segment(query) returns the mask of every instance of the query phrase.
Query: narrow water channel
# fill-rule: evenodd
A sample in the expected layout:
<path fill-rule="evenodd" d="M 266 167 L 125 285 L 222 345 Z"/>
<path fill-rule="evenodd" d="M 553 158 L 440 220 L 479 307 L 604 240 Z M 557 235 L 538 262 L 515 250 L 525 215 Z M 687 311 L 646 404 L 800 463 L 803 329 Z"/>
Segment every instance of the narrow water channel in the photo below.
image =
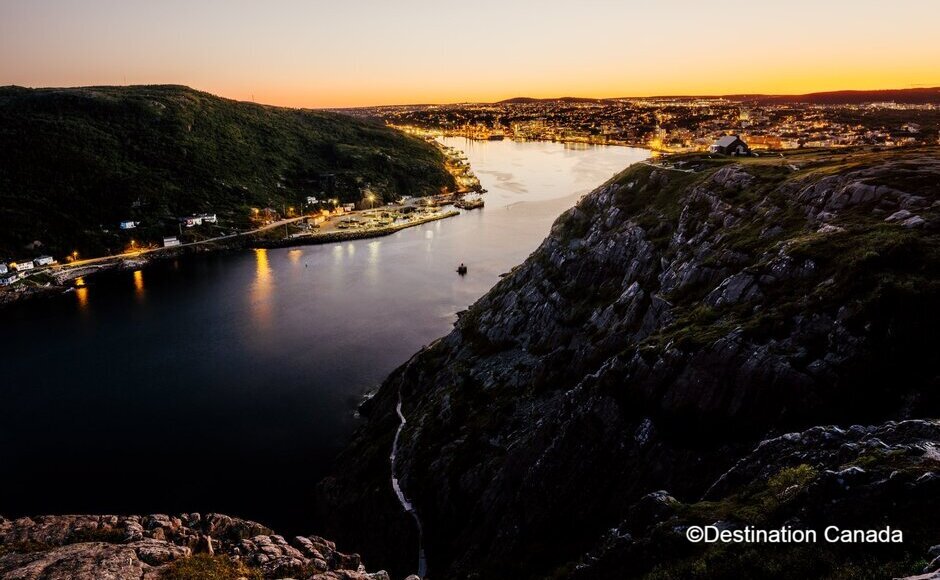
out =
<path fill-rule="evenodd" d="M 451 330 L 456 312 L 466 308 L 539 245 L 556 217 L 587 192 L 633 162 L 646 157 L 646 151 L 626 148 L 568 146 L 556 143 L 475 142 L 447 138 L 446 143 L 463 149 L 486 190 L 486 206 L 455 217 L 405 230 L 388 237 L 337 244 L 200 256 L 155 264 L 142 270 L 91 277 L 80 291 L 3 310 L 3 385 L 0 389 L 0 455 L 4 462 L 0 498 L 0 513 L 7 517 L 47 513 L 167 513 L 215 511 L 257 520 L 286 535 L 314 533 L 312 490 L 355 427 L 354 408 L 362 396 L 417 350 Z M 454 273 L 461 261 L 470 267 L 466 277 Z"/>

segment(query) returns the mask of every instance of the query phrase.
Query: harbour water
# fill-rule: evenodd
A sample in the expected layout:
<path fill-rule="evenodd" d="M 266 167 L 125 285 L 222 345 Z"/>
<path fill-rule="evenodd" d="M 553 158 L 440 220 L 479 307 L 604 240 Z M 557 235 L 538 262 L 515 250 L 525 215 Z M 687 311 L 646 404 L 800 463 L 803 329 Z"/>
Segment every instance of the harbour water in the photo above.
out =
<path fill-rule="evenodd" d="M 502 141 L 475 142 L 455 137 L 444 142 L 464 150 L 487 192 L 485 208 L 374 239 L 337 244 L 200 256 L 157 263 L 135 272 L 111 273 L 88 279 L 86 287 L 53 299 L 26 302 L 1 311 L 0 340 L 3 363 L 0 388 L 0 513 L 8 517 L 46 513 L 163 513 L 216 511 L 258 520 L 285 533 L 311 533 L 312 490 L 355 426 L 354 408 L 363 395 L 422 346 L 449 331 L 457 315 L 537 247 L 556 218 L 582 195 L 648 153 L 641 149 Z M 454 268 L 463 261 L 470 271 L 459 277 Z"/>

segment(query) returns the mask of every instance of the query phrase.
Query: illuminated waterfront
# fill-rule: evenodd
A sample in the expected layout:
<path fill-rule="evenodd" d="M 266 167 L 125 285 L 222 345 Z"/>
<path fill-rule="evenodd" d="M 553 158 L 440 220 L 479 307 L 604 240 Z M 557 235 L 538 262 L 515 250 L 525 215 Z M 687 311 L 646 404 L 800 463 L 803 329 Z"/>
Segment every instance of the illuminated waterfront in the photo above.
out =
<path fill-rule="evenodd" d="M 85 286 L 55 299 L 31 301 L 4 311 L 6 387 L 0 401 L 7 417 L 0 435 L 0 452 L 6 459 L 0 513 L 8 517 L 29 513 L 218 511 L 257 519 L 284 531 L 309 531 L 309 499 L 312 488 L 355 424 L 353 412 L 362 395 L 423 345 L 449 331 L 456 316 L 538 246 L 556 217 L 584 193 L 632 162 L 645 157 L 645 151 L 624 148 L 574 147 L 548 143 L 476 142 L 449 138 L 446 143 L 463 149 L 488 192 L 485 208 L 378 238 L 331 245 L 249 251 L 226 255 L 200 256 L 82 280 Z M 453 269 L 462 261 L 470 267 L 469 275 L 459 278 Z"/>

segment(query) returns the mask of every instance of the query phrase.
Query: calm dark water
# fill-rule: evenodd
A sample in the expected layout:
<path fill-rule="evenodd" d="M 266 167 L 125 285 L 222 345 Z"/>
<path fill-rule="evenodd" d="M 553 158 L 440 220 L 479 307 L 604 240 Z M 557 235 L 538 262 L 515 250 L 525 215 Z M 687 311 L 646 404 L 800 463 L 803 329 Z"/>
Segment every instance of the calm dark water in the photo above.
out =
<path fill-rule="evenodd" d="M 89 279 L 87 288 L 50 300 L 39 301 L 0 311 L 0 513 L 8 517 L 44 513 L 132 513 L 218 511 L 262 521 L 287 533 L 317 531 L 310 519 L 312 489 L 355 426 L 354 408 L 363 395 L 418 349 L 451 329 L 456 312 L 467 307 L 540 244 L 555 218 L 584 193 L 646 154 L 644 150 L 536 143 L 448 141 L 465 150 L 488 192 L 486 208 L 375 240 L 189 258 L 155 264 L 137 272 L 117 273 Z M 453 269 L 464 261 L 471 271 L 459 278 Z"/>

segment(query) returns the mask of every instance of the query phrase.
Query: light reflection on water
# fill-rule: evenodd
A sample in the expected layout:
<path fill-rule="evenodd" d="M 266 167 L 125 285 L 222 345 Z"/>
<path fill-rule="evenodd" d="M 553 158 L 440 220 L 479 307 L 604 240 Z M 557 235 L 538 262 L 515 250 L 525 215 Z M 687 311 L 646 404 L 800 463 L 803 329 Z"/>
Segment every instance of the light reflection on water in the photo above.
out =
<path fill-rule="evenodd" d="M 623 148 L 568 149 L 561 144 L 448 141 L 464 150 L 488 191 L 484 208 L 382 237 L 338 244 L 196 256 L 155 264 L 141 271 L 104 274 L 75 289 L 75 297 L 22 304 L 4 311 L 4 335 L 18 337 L 3 344 L 6 389 L 0 391 L 0 408 L 5 411 L 0 443 L 6 490 L 0 494 L 0 513 L 8 517 L 41 513 L 135 513 L 215 511 L 259 520 L 283 533 L 312 533 L 310 491 L 355 425 L 352 408 L 362 394 L 423 346 L 451 330 L 455 317 L 540 244 L 555 218 L 586 192 L 647 153 Z M 170 486 L 151 470 L 155 463 L 166 473 L 184 474 Z M 470 270 L 463 278 L 454 271 L 462 261 Z M 121 477 L 101 478 L 101 473 L 120 473 Z"/>
<path fill-rule="evenodd" d="M 144 294 L 144 286 L 143 273 L 140 269 L 133 271 L 133 278 L 135 291 L 135 295 L 139 298 L 142 298 Z"/>
<path fill-rule="evenodd" d="M 272 322 L 272 292 L 273 288 L 272 273 L 268 258 L 267 249 L 254 249 L 256 265 L 254 281 L 251 294 L 251 309 L 253 318 L 261 329 L 269 329 Z"/>
<path fill-rule="evenodd" d="M 79 310 L 85 310 L 88 305 L 88 289 L 85 285 L 84 278 L 80 277 L 75 280 L 75 293 Z"/>

